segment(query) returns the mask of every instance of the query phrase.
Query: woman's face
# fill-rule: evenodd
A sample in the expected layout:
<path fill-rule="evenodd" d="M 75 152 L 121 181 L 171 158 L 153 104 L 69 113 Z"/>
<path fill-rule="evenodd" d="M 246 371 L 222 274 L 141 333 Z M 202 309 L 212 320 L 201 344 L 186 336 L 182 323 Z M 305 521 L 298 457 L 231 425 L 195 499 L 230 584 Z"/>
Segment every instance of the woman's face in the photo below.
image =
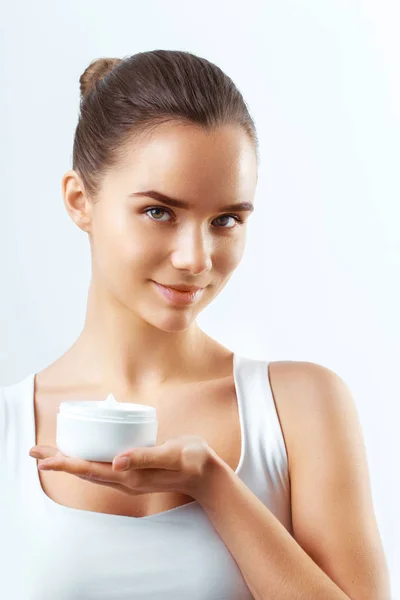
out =
<path fill-rule="evenodd" d="M 86 203 L 92 256 L 92 273 L 96 289 L 100 288 L 142 319 L 165 331 L 181 331 L 189 327 L 196 317 L 222 290 L 241 260 L 245 246 L 246 226 L 251 210 L 225 209 L 228 205 L 253 202 L 257 180 L 257 168 L 255 151 L 245 132 L 239 127 L 225 126 L 208 133 L 196 125 L 170 124 L 162 125 L 127 152 L 121 166 L 106 175 L 96 204 Z M 160 292 L 155 282 L 178 287 L 180 283 L 204 288 L 198 299 L 190 304 L 181 305 L 167 300 Z M 145 195 L 149 190 L 189 204 L 187 208 L 168 205 L 166 201 Z"/>

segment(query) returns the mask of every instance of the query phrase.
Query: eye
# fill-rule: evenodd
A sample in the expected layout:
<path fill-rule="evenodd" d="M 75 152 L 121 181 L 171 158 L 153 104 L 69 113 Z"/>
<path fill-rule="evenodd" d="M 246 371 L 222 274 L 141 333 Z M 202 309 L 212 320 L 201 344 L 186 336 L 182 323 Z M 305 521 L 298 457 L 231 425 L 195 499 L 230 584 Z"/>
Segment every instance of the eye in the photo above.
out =
<path fill-rule="evenodd" d="M 153 211 L 160 211 L 164 213 L 171 214 L 167 210 L 157 206 L 156 207 L 152 207 L 148 209 L 147 209 L 143 212 L 146 214 Z M 161 219 L 154 219 L 151 217 L 150 216 L 151 220 L 159 221 Z"/>
<path fill-rule="evenodd" d="M 216 220 L 229 218 L 234 219 L 237 223 L 242 224 L 243 222 L 241 218 L 239 216 L 231 214 L 226 214 L 228 215 L 222 215 L 222 216 L 217 218 Z M 230 229 L 236 226 L 235 224 L 231 227 L 223 227 L 221 228 Z"/>
<path fill-rule="evenodd" d="M 160 211 L 161 213 L 165 213 L 171 215 L 170 211 L 168 209 L 158 206 L 150 207 L 143 212 L 151 219 L 149 220 L 164 222 L 159 218 L 152 218 L 154 217 L 146 214 L 155 211 Z M 239 224 L 243 224 L 242 219 L 238 215 L 230 214 L 226 214 L 228 215 L 223 215 L 217 218 L 216 220 L 224 219 L 229 218 L 233 219 Z M 230 227 L 222 226 L 218 228 L 227 229 L 232 229 L 236 226 L 235 224 Z"/>

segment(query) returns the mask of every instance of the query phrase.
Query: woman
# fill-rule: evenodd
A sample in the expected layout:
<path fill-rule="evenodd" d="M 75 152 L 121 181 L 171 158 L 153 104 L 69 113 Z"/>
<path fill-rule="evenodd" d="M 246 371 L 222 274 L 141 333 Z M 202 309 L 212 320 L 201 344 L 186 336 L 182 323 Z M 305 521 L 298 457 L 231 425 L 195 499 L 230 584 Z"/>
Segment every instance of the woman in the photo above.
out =
<path fill-rule="evenodd" d="M 362 435 L 350 391 L 338 375 L 321 365 L 305 362 L 269 362 L 238 356 L 204 333 L 196 323 L 196 316 L 221 292 L 241 260 L 257 182 L 258 146 L 255 126 L 240 92 L 218 66 L 187 52 L 158 50 L 120 59 L 98 59 L 81 76 L 81 110 L 74 141 L 73 168 L 63 176 L 62 191 L 67 212 L 76 225 L 88 235 L 93 265 L 84 328 L 72 347 L 48 368 L 2 390 L 1 406 L 7 435 L 2 454 L 21 520 L 29 527 L 36 546 L 28 578 L 29 598 L 143 600 L 164 598 L 209 600 L 224 599 L 388 600 L 390 594 L 386 564 L 374 513 Z M 111 392 L 119 402 L 133 402 L 156 406 L 159 428 L 156 447 L 131 449 L 118 458 L 130 458 L 130 464 L 92 462 L 64 456 L 56 448 L 56 415 L 61 400 L 102 400 Z"/>

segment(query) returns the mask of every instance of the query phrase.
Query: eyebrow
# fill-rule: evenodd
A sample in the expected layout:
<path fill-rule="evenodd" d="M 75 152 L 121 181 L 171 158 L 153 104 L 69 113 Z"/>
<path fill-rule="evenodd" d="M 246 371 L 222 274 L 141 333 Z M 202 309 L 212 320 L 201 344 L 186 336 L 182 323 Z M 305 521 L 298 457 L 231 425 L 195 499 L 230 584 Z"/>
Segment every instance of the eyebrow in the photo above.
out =
<path fill-rule="evenodd" d="M 153 190 L 146 190 L 144 191 L 136 192 L 129 194 L 128 198 L 129 197 L 145 196 L 159 201 L 171 206 L 184 209 L 188 209 L 193 208 L 193 205 L 185 201 L 172 198 L 160 192 Z M 254 205 L 249 202 L 242 202 L 240 203 L 232 204 L 221 207 L 220 208 L 221 211 L 254 211 Z"/>

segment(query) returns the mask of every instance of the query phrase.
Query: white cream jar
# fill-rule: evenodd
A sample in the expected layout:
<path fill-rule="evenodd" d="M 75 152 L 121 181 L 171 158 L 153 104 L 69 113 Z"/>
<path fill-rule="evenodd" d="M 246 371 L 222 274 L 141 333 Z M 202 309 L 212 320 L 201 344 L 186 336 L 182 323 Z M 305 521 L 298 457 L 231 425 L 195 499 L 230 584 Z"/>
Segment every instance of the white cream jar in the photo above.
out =
<path fill-rule="evenodd" d="M 158 423 L 155 407 L 139 404 L 117 402 L 111 393 L 104 401 L 64 401 L 60 403 L 57 415 L 56 446 L 66 456 L 101 462 L 112 462 L 115 456 L 132 448 L 144 446 L 155 446 L 157 437 Z"/>

